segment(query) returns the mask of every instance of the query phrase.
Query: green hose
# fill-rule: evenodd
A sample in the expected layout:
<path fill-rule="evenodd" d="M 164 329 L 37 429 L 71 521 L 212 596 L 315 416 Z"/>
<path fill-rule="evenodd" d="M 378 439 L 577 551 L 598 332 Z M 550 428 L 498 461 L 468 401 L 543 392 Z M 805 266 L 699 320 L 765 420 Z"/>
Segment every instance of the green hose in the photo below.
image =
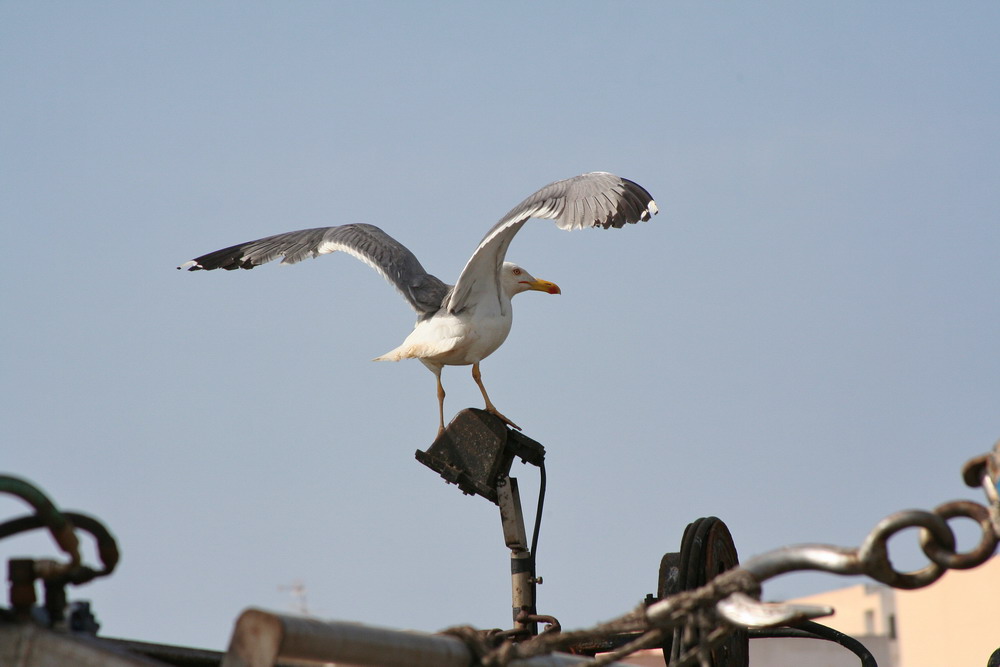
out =
<path fill-rule="evenodd" d="M 17 477 L 6 475 L 0 475 L 0 492 L 11 494 L 22 499 L 34 508 L 36 513 L 42 520 L 51 533 L 55 541 L 64 552 L 70 556 L 73 565 L 80 564 L 79 543 L 72 524 L 56 507 L 43 492 L 31 483 Z"/>

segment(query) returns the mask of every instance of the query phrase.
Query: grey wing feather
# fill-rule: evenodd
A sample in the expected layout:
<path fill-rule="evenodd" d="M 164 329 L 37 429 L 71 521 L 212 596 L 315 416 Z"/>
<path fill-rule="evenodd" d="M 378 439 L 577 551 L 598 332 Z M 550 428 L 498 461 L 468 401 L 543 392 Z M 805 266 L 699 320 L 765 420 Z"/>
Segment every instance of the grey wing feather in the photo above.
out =
<path fill-rule="evenodd" d="M 338 251 L 345 252 L 361 260 L 376 270 L 399 291 L 419 315 L 427 318 L 439 310 L 451 287 L 426 271 L 411 251 L 376 226 L 365 224 L 350 224 L 341 226 L 307 229 L 275 235 L 232 246 L 203 255 L 177 267 L 192 271 L 222 269 L 229 270 L 253 268 L 282 256 L 282 264 L 293 264 L 303 260 Z"/>
<path fill-rule="evenodd" d="M 625 225 L 647 220 L 658 212 L 656 204 L 649 193 L 637 183 L 606 172 L 592 172 L 547 185 L 528 197 L 504 216 L 487 232 L 463 270 L 447 303 L 449 311 L 456 312 L 467 306 L 472 291 L 485 289 L 484 281 L 492 281 L 488 288 L 497 291 L 496 276 L 504 260 L 507 249 L 514 236 L 527 220 L 534 218 L 552 219 L 560 229 L 573 230 L 589 227 L 620 228 Z"/>

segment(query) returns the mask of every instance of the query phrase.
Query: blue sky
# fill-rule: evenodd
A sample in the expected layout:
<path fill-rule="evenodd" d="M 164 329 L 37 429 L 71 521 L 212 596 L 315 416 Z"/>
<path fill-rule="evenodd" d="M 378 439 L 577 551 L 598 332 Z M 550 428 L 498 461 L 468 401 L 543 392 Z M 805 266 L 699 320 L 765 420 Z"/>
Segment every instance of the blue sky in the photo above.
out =
<path fill-rule="evenodd" d="M 562 296 L 521 295 L 508 343 L 482 364 L 493 402 L 548 449 L 549 488 L 539 552 L 539 609 L 576 628 L 623 613 L 655 588 L 659 556 L 676 549 L 686 523 L 713 514 L 728 522 L 743 558 L 798 541 L 856 545 L 882 515 L 978 494 L 961 486 L 959 467 L 1000 438 L 1000 55 L 995 46 L 1000 10 L 994 3 L 725 3 L 282 3 L 8 2 L 0 5 L 0 213 L 10 246 L 2 271 L 0 469 L 32 479 L 63 505 L 104 519 L 121 541 L 124 560 L 115 575 L 74 592 L 92 600 L 106 634 L 222 649 L 238 611 L 250 605 L 288 611 L 295 601 L 279 587 L 304 581 L 310 607 L 320 616 L 430 631 L 465 622 L 490 628 L 509 624 L 508 559 L 495 506 L 461 495 L 412 458 L 432 441 L 437 423 L 433 377 L 419 363 L 373 364 L 368 360 L 398 345 L 412 327 L 412 312 L 368 266 L 342 256 L 239 273 L 180 273 L 173 267 L 203 252 L 282 231 L 352 222 L 376 223 L 413 250 L 429 271 L 452 283 L 485 230 L 522 198 L 548 182 L 592 170 L 612 171 L 645 185 L 662 209 L 652 222 L 622 230 L 565 233 L 540 220 L 524 227 L 507 256 L 563 288 Z M 825 576 L 795 574 L 765 585 L 766 597 L 782 598 L 854 583 Z M 446 417 L 482 401 L 465 368 L 445 369 Z M 42 535 L 0 544 L 1 556 L 55 554 Z M 902 566 L 921 567 L 912 537 L 898 539 Z M 527 506 L 534 502 L 535 471 L 517 467 Z M 19 501 L 1 498 L 5 517 L 25 511 Z"/>

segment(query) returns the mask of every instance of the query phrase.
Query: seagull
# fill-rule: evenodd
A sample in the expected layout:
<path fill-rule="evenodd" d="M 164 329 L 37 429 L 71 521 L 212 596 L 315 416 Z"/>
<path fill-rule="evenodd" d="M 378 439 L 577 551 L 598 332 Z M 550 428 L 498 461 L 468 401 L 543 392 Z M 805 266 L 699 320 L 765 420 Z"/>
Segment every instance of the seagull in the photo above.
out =
<path fill-rule="evenodd" d="M 442 367 L 472 365 L 471 374 L 482 394 L 487 411 L 515 429 L 521 429 L 496 409 L 489 397 L 481 379 L 480 362 L 499 348 L 510 333 L 512 322 L 511 297 L 530 290 L 560 295 L 561 290 L 555 283 L 535 278 L 526 269 L 505 260 L 507 249 L 516 233 L 531 218 L 553 220 L 560 229 L 572 230 L 590 227 L 617 228 L 649 219 L 659 211 L 649 192 L 636 183 L 607 172 L 593 172 L 550 183 L 525 199 L 504 216 L 484 235 L 453 286 L 426 272 L 413 253 L 381 229 L 371 224 L 350 224 L 293 231 L 238 244 L 197 257 L 176 268 L 192 271 L 250 269 L 282 256 L 282 264 L 291 264 L 340 250 L 366 263 L 389 281 L 417 313 L 416 326 L 401 345 L 373 360 L 390 362 L 416 357 L 436 376 L 440 435 L 444 429 L 444 390 L 441 380 Z"/>

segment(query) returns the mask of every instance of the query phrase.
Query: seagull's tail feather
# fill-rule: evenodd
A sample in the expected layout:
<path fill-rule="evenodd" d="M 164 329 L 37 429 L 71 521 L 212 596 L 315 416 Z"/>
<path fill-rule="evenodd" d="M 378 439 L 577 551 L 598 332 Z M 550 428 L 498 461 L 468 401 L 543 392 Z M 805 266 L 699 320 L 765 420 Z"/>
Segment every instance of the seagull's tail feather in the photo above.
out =
<path fill-rule="evenodd" d="M 400 361 L 407 358 L 411 358 L 416 355 L 408 353 L 409 346 L 401 346 L 371 360 L 373 361 Z"/>
<path fill-rule="evenodd" d="M 399 361 L 410 358 L 418 358 L 426 356 L 426 345 L 414 344 L 408 341 L 404 341 L 401 345 L 390 351 L 373 359 L 373 361 Z"/>
<path fill-rule="evenodd" d="M 428 342 L 416 341 L 418 342 L 405 341 L 398 347 L 380 356 L 373 359 L 373 361 L 400 361 L 404 359 L 415 358 L 425 362 L 436 363 L 451 363 L 446 360 L 440 359 L 441 355 L 445 355 L 454 350 L 456 346 L 462 340 L 453 337 L 442 340 Z M 469 363 L 464 361 L 459 363 Z"/>

